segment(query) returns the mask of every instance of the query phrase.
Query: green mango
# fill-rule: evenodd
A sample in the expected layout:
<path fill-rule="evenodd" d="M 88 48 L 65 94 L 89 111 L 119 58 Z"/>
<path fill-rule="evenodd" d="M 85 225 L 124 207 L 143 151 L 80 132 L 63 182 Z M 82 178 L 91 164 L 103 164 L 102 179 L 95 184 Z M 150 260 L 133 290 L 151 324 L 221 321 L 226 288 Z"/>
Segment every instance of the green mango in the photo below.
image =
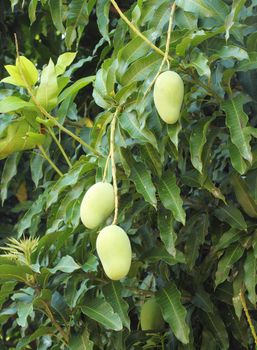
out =
<path fill-rule="evenodd" d="M 119 280 L 126 276 L 130 270 L 132 255 L 131 246 L 130 241 L 126 233 L 123 229 L 116 225 L 109 225 L 102 229 L 99 234 L 96 241 L 96 249 L 104 270 L 107 276 L 112 280 Z"/>
<path fill-rule="evenodd" d="M 164 327 L 164 322 L 160 308 L 154 297 L 153 297 L 149 299 L 143 304 L 143 305 L 141 309 L 140 320 L 142 330 L 162 330 Z"/>
<path fill-rule="evenodd" d="M 15 152 L 36 148 L 36 146 L 44 141 L 45 137 L 44 135 L 35 133 L 36 131 L 27 120 L 23 119 L 18 119 L 9 124 L 4 131 L 0 136 L 0 159 L 3 159 L 7 157 L 11 154 Z M 30 135 L 34 133 L 34 136 Z"/>
<path fill-rule="evenodd" d="M 82 223 L 89 229 L 93 229 L 97 227 L 107 219 L 114 209 L 114 193 L 113 186 L 109 183 L 102 182 L 98 182 L 89 188 L 83 198 L 80 208 L 80 215 Z"/>
<path fill-rule="evenodd" d="M 162 120 L 169 124 L 173 124 L 176 123 L 180 116 L 180 111 L 183 100 L 184 94 L 184 85 L 182 80 L 180 76 L 176 72 L 172 71 L 165 71 L 159 75 L 155 82 L 153 95 L 154 99 L 154 103 L 157 110 Z"/>

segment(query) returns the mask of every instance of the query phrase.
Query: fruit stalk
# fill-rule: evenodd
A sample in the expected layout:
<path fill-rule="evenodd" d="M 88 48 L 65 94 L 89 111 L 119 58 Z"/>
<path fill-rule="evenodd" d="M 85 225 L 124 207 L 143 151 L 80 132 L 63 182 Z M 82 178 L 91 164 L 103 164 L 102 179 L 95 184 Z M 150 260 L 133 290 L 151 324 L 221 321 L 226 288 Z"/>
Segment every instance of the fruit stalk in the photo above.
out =
<path fill-rule="evenodd" d="M 239 294 L 242 305 L 247 319 L 247 321 L 251 330 L 252 335 L 254 339 L 256 346 L 257 344 L 257 336 L 251 319 L 246 303 L 244 295 L 242 291 L 241 289 Z"/>
<path fill-rule="evenodd" d="M 116 122 L 117 116 L 120 110 L 120 108 L 118 107 L 115 112 L 113 116 L 113 118 L 111 122 L 110 141 L 110 151 L 112 168 L 113 188 L 114 188 L 115 202 L 114 216 L 113 220 L 112 225 L 115 225 L 117 223 L 118 215 L 118 191 L 116 173 L 115 154 L 115 132 Z"/>

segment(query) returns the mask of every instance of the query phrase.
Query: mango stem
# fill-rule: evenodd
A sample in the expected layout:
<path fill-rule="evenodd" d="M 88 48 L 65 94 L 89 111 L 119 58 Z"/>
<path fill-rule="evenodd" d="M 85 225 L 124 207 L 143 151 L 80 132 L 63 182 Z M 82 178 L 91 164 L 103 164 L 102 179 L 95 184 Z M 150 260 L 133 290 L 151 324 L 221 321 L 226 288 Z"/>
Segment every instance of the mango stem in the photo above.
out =
<path fill-rule="evenodd" d="M 117 223 L 118 215 L 118 204 L 119 206 L 118 199 L 118 193 L 117 180 L 116 173 L 115 154 L 115 134 L 116 122 L 117 116 L 120 110 L 120 107 L 117 107 L 117 108 L 114 114 L 113 113 L 113 118 L 111 122 L 110 141 L 110 152 L 112 167 L 112 172 L 113 184 L 115 199 L 115 205 L 114 216 L 113 220 L 112 225 L 115 225 Z"/>
<path fill-rule="evenodd" d="M 248 323 L 253 337 L 256 345 L 257 345 L 257 336 L 251 319 L 246 303 L 244 295 L 241 289 L 239 295 L 245 314 L 247 319 L 247 321 Z"/>

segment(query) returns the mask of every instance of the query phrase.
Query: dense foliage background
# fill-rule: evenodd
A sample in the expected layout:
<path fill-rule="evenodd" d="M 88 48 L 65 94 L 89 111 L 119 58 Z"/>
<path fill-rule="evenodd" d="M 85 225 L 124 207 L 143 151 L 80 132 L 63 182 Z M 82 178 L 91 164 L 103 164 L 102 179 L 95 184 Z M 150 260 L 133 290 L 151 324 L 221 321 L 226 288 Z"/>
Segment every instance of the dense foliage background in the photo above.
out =
<path fill-rule="evenodd" d="M 43 147 L 13 153 L 0 161 L 1 182 L 0 235 L 2 250 L 0 261 L 0 349 L 6 349 L 85 349 L 254 349 L 254 340 L 242 306 L 245 300 L 254 327 L 257 327 L 256 297 L 257 233 L 257 131 L 257 0 L 176 0 L 169 52 L 170 69 L 180 73 L 185 85 L 185 95 L 180 122 L 169 126 L 160 119 L 153 104 L 152 91 L 145 95 L 163 59 L 172 2 L 167 0 L 118 1 L 119 6 L 130 22 L 130 27 L 121 19 L 111 0 L 23 0 L 1 0 L 0 5 L 0 79 L 9 76 L 3 65 L 14 65 L 16 57 L 14 32 L 17 36 L 20 54 L 31 60 L 42 73 L 40 83 L 45 95 L 39 102 L 55 119 L 51 123 L 24 87 L 0 83 L 0 146 L 7 127 L 17 119 L 34 120 L 37 130 L 30 137 L 44 137 Z M 111 282 L 104 273 L 95 250 L 96 231 L 88 230 L 80 223 L 79 210 L 82 197 L 89 186 L 102 179 L 107 156 L 109 152 L 110 122 L 118 109 L 115 135 L 115 155 L 119 193 L 119 224 L 129 235 L 133 251 L 133 261 L 129 275 L 120 282 Z M 140 309 L 145 300 L 152 295 L 156 296 L 166 322 L 165 330 L 159 332 L 142 332 L 139 325 Z M 151 46 L 135 32 L 136 27 L 155 47 Z M 61 65 L 57 58 L 65 52 L 77 52 L 64 57 Z M 68 157 L 66 161 L 58 146 L 59 141 Z M 109 163 L 107 178 L 112 181 L 111 167 Z M 79 143 L 73 138 L 79 136 Z"/>

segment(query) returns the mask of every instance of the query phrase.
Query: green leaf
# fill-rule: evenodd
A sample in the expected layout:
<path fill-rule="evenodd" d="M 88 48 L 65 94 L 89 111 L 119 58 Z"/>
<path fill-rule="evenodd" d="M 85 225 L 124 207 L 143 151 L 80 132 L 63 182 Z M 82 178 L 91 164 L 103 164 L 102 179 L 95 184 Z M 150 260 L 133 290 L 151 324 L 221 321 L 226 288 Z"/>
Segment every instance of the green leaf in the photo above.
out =
<path fill-rule="evenodd" d="M 72 62 L 73 62 L 75 58 L 77 53 L 75 52 L 67 52 L 59 56 L 55 67 L 56 75 L 58 76 L 63 74 L 68 66 L 70 66 Z"/>
<path fill-rule="evenodd" d="M 8 113 L 21 110 L 25 108 L 28 108 L 35 109 L 35 105 L 33 103 L 25 101 L 18 97 L 14 96 L 9 96 L 4 99 L 0 101 L 0 113 Z"/>
<path fill-rule="evenodd" d="M 80 335 L 76 335 L 72 336 L 69 345 L 69 349 L 72 350 L 93 350 L 94 343 L 90 340 L 89 335 L 89 333 L 87 329 L 85 329 L 83 333 Z"/>
<path fill-rule="evenodd" d="M 190 136 L 190 148 L 191 160 L 194 167 L 201 173 L 202 173 L 203 167 L 202 158 L 202 154 L 203 148 L 207 140 L 206 136 L 207 134 L 210 123 L 214 120 L 215 116 L 210 118 L 205 118 L 199 121 L 195 124 L 194 124 L 192 132 Z"/>
<path fill-rule="evenodd" d="M 54 331 L 54 327 L 49 327 L 41 325 L 36 331 L 29 336 L 24 338 L 24 337 L 20 340 L 16 347 L 16 350 L 21 350 L 23 349 L 32 342 L 41 337 L 45 335 L 49 335 L 53 333 Z"/>
<path fill-rule="evenodd" d="M 189 234 L 188 234 L 185 246 L 185 254 L 187 263 L 189 270 L 192 270 L 199 255 L 199 250 L 200 246 L 204 243 L 206 235 L 208 234 L 209 220 L 209 219 L 208 215 L 204 214 L 197 216 L 197 221 L 192 223 L 194 224 L 189 226 Z"/>
<path fill-rule="evenodd" d="M 199 288 L 192 300 L 192 303 L 198 307 L 199 308 L 208 313 L 214 313 L 214 309 L 210 294 L 207 293 L 204 289 L 200 288 Z"/>
<path fill-rule="evenodd" d="M 247 71 L 257 69 L 257 53 L 255 52 L 251 52 L 247 55 L 249 55 L 249 59 L 248 60 L 244 60 L 238 64 L 236 68 L 237 68 L 238 71 L 242 71 L 247 72 Z"/>
<path fill-rule="evenodd" d="M 42 179 L 43 175 L 43 164 L 45 160 L 39 153 L 34 153 L 31 155 L 30 162 L 30 167 L 32 179 L 35 185 L 35 187 L 37 187 L 40 180 Z"/>
<path fill-rule="evenodd" d="M 220 221 L 223 221 L 228 223 L 231 227 L 236 228 L 243 230 L 247 230 L 247 225 L 242 214 L 239 209 L 238 209 L 230 204 L 231 205 L 224 206 L 217 209 L 216 209 L 214 213 Z"/>
<path fill-rule="evenodd" d="M 251 302 L 255 307 L 256 304 L 256 293 L 255 289 L 257 282 L 256 270 L 257 270 L 256 258 L 255 258 L 253 249 L 250 249 L 247 253 L 247 255 L 244 264 L 244 281 L 246 288 L 248 292 L 248 297 Z"/>
<path fill-rule="evenodd" d="M 51 111 L 57 104 L 58 86 L 57 82 L 57 78 L 53 61 L 52 62 L 51 58 L 48 64 L 43 70 L 41 74 L 41 77 L 40 84 L 36 92 L 36 99 L 40 105 L 46 109 L 47 111 Z"/>
<path fill-rule="evenodd" d="M 107 329 L 115 330 L 116 331 L 120 331 L 122 328 L 122 322 L 119 316 L 113 310 L 113 309 L 110 304 L 105 301 L 104 300 L 97 297 L 91 300 L 88 296 L 81 307 L 81 309 L 82 313 L 104 326 Z"/>
<path fill-rule="evenodd" d="M 229 341 L 227 331 L 223 321 L 220 316 L 218 311 L 216 310 L 212 313 L 200 312 L 201 320 L 202 324 L 210 330 L 216 339 L 219 345 L 220 349 L 224 349 L 225 350 L 229 349 Z"/>
<path fill-rule="evenodd" d="M 65 29 L 63 25 L 63 5 L 62 0 L 49 0 L 49 4 L 51 16 L 54 24 L 57 30 L 64 34 L 65 30 Z"/>
<path fill-rule="evenodd" d="M 98 0 L 97 3 L 96 8 L 97 22 L 99 30 L 103 37 L 109 44 L 110 45 L 111 44 L 109 34 L 109 12 L 110 4 L 111 4 L 109 0 Z"/>
<path fill-rule="evenodd" d="M 186 310 L 181 302 L 181 295 L 175 284 L 171 281 L 166 287 L 161 289 L 160 291 L 156 293 L 156 301 L 160 306 L 164 320 L 169 323 L 172 331 L 178 340 L 179 339 L 182 343 L 187 344 L 189 341 L 189 328 L 185 320 L 186 318 Z"/>
<path fill-rule="evenodd" d="M 128 132 L 132 139 L 136 139 L 139 142 L 143 144 L 148 143 L 155 147 L 157 149 L 158 149 L 157 142 L 155 137 L 153 133 L 142 125 L 141 126 L 136 113 L 130 112 L 123 112 L 119 117 L 119 122 L 122 128 Z"/>
<path fill-rule="evenodd" d="M 86 86 L 91 83 L 95 80 L 95 76 L 90 76 L 88 77 L 82 78 L 78 80 L 73 84 L 67 88 L 62 92 L 58 98 L 58 103 L 60 103 L 68 97 L 78 93 L 79 91 L 80 90 Z"/>
<path fill-rule="evenodd" d="M 173 265 L 175 265 L 179 263 L 185 263 L 185 258 L 182 252 L 176 251 L 176 256 L 173 257 L 173 256 L 169 254 L 165 248 L 163 247 L 158 246 L 149 250 L 142 255 L 142 259 L 146 259 L 147 261 L 156 263 L 157 262 L 163 261 L 172 266 Z"/>
<path fill-rule="evenodd" d="M 215 280 L 215 285 L 216 287 L 227 279 L 228 276 L 230 271 L 234 264 L 235 263 L 240 259 L 244 252 L 244 248 L 238 243 L 236 243 L 229 246 L 222 257 L 219 261 L 218 266 L 216 273 Z"/>
<path fill-rule="evenodd" d="M 2 174 L 1 181 L 1 192 L 2 206 L 7 197 L 7 192 L 9 184 L 12 179 L 17 173 L 17 168 L 20 158 L 21 154 L 19 153 L 13 153 L 13 154 L 9 156 L 5 162 Z"/>
<path fill-rule="evenodd" d="M 241 175 L 245 173 L 247 169 L 247 165 L 246 162 L 241 155 L 237 147 L 230 141 L 229 142 L 228 147 L 232 165 L 233 165 L 233 168 Z"/>
<path fill-rule="evenodd" d="M 28 266 L 14 265 L 1 264 L 0 267 L 0 280 L 17 281 L 25 282 L 25 284 L 27 279 L 26 275 L 28 274 L 32 274 L 32 271 Z"/>
<path fill-rule="evenodd" d="M 38 2 L 38 0 L 31 0 L 29 6 L 28 10 L 30 22 L 30 24 L 33 24 L 36 19 L 36 13 Z"/>
<path fill-rule="evenodd" d="M 140 162 L 136 162 L 132 157 L 129 157 L 126 159 L 130 167 L 131 171 L 130 179 L 134 182 L 137 192 L 141 194 L 144 198 L 146 202 L 150 203 L 152 206 L 156 207 L 157 203 L 156 196 L 155 194 L 156 190 L 151 178 L 151 174 L 150 172 L 146 167 L 144 163 Z"/>
<path fill-rule="evenodd" d="M 67 273 L 71 273 L 76 270 L 81 268 L 74 260 L 71 256 L 67 255 L 63 257 L 62 257 L 58 263 L 54 268 L 48 270 L 53 274 L 57 272 L 57 271 L 61 271 Z"/>
<path fill-rule="evenodd" d="M 178 149 L 178 144 L 179 140 L 178 137 L 180 132 L 182 128 L 181 124 L 179 121 L 175 124 L 171 125 L 167 125 L 167 129 L 169 137 L 171 141 L 174 145 L 176 148 L 177 151 Z"/>
<path fill-rule="evenodd" d="M 125 86 L 137 81 L 141 81 L 146 79 L 145 78 L 151 73 L 157 71 L 159 64 L 160 66 L 161 60 L 161 56 L 154 52 L 149 55 L 145 57 L 138 59 L 136 62 L 132 63 L 126 72 L 121 78 L 121 84 Z"/>
<path fill-rule="evenodd" d="M 166 249 L 168 253 L 175 257 L 176 253 L 175 242 L 176 242 L 177 236 L 174 230 L 174 219 L 170 211 L 161 210 L 163 211 L 158 211 L 158 226 L 160 233 L 160 237 L 165 246 Z"/>
<path fill-rule="evenodd" d="M 186 215 L 182 205 L 183 205 L 183 202 L 180 196 L 180 190 L 176 183 L 176 178 L 174 174 L 169 171 L 167 171 L 163 176 L 163 177 L 157 180 L 158 185 L 157 187 L 161 201 L 165 208 L 171 211 L 172 211 L 173 215 L 176 220 L 180 222 L 184 225 L 185 223 Z"/>
<path fill-rule="evenodd" d="M 120 282 L 111 282 L 103 287 L 103 292 L 107 302 L 111 305 L 115 313 L 118 314 L 122 322 L 123 326 L 130 330 L 130 320 L 128 314 L 128 305 L 122 297 L 122 286 Z"/>
<path fill-rule="evenodd" d="M 219 21 L 223 23 L 223 22 L 225 18 L 228 13 L 228 8 L 226 4 L 221 0 L 176 0 L 176 4 L 179 8 L 180 7 L 186 11 L 195 13 L 204 17 L 213 17 Z"/>
<path fill-rule="evenodd" d="M 27 322 L 27 318 L 30 316 L 33 316 L 34 312 L 33 311 L 33 304 L 24 302 L 18 302 L 17 305 L 17 312 L 18 316 L 17 320 L 17 324 L 21 326 L 26 328 L 28 324 Z"/>
<path fill-rule="evenodd" d="M 191 56 L 190 61 L 190 63 L 186 64 L 184 64 L 185 68 L 192 67 L 194 67 L 197 71 L 199 76 L 207 76 L 209 79 L 211 75 L 211 71 L 210 68 L 208 64 L 208 59 L 204 53 L 202 52 L 194 51 Z"/>
<path fill-rule="evenodd" d="M 250 141 L 251 137 L 248 133 L 243 130 L 247 126 L 248 118 L 243 109 L 243 106 L 247 101 L 243 95 L 239 94 L 228 100 L 223 101 L 221 105 L 222 109 L 226 112 L 226 124 L 229 129 L 232 143 L 237 147 L 242 157 L 250 162 L 252 161 L 252 157 L 250 145 Z"/>
<path fill-rule="evenodd" d="M 225 46 L 216 53 L 210 57 L 210 61 L 212 62 L 217 59 L 222 59 L 235 58 L 239 61 L 246 60 L 244 59 L 249 59 L 248 52 L 243 49 L 237 46 L 231 45 L 227 45 L 229 46 Z"/>

